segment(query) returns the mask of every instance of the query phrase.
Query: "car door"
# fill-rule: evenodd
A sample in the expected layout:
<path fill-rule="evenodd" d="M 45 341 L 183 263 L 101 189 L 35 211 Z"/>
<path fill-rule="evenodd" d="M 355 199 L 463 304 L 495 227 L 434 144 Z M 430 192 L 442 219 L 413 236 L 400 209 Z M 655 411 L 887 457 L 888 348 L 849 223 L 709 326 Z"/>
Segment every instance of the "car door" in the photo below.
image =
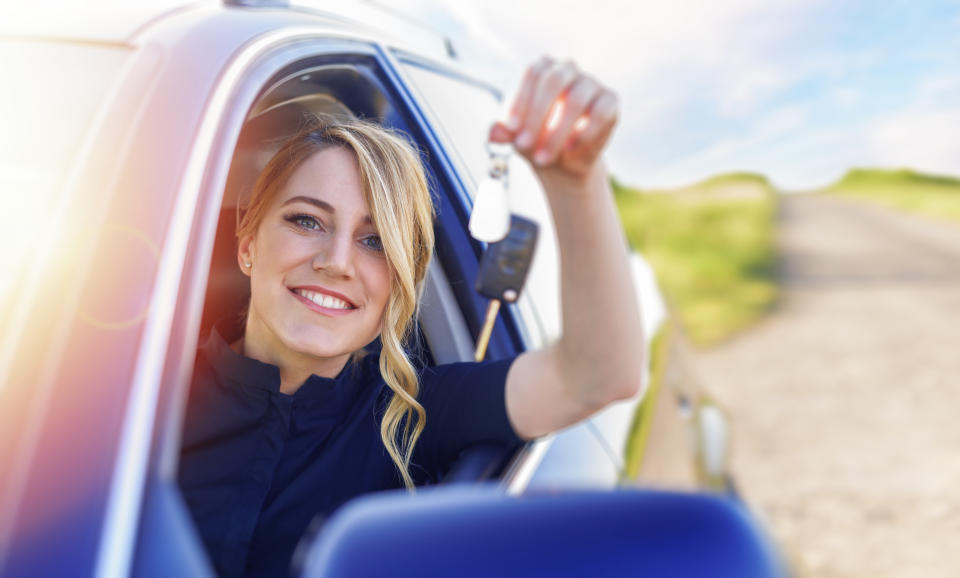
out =
<path fill-rule="evenodd" d="M 155 420 L 157 395 L 165 368 L 178 369 L 166 356 L 187 244 L 181 232 L 189 232 L 196 204 L 198 165 L 189 152 L 222 60 L 230 58 L 226 42 L 208 43 L 202 57 L 189 61 L 177 52 L 196 48 L 170 42 L 169 36 L 144 34 L 134 40 L 107 36 L 90 39 L 67 37 L 17 39 L 32 50 L 19 56 L 29 69 L 39 73 L 39 113 L 57 121 L 41 142 L 54 149 L 64 146 L 75 113 L 81 115 L 88 83 L 106 87 L 90 105 L 94 112 L 83 127 L 78 146 L 64 155 L 65 166 L 50 166 L 50 174 L 63 170 L 64 178 L 54 184 L 53 200 L 18 218 L 31 221 L 44 236 L 17 286 L 22 293 L 4 338 L 3 393 L 4 422 L 17 429 L 4 439 L 0 565 L 8 575 L 81 575 L 126 573 L 135 536 L 145 471 Z"/>

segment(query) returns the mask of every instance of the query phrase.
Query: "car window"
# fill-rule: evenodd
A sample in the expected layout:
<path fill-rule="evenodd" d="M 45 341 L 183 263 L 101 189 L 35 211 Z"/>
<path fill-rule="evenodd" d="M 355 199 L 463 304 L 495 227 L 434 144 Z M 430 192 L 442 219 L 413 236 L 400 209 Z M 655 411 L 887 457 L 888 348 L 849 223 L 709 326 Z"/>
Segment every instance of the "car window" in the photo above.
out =
<path fill-rule="evenodd" d="M 437 200 L 441 208 L 437 226 L 453 229 L 445 239 L 448 253 L 454 257 L 466 254 L 472 260 L 468 239 L 459 224 L 454 224 L 456 211 L 443 210 L 455 198 L 446 178 L 431 161 L 437 156 L 422 135 L 422 128 L 396 95 L 396 89 L 382 71 L 382 61 L 357 55 L 332 53 L 318 57 L 302 58 L 288 64 L 257 82 L 251 81 L 237 91 L 246 95 L 256 93 L 245 108 L 232 116 L 241 125 L 233 128 L 236 132 L 215 155 L 231 154 L 223 182 L 211 184 L 207 194 L 221 197 L 215 227 L 211 248 L 197 248 L 196 253 L 211 251 L 201 323 L 200 342 L 215 324 L 218 330 L 234 330 L 234 336 L 242 334 L 242 327 L 222 322 L 238 319 L 248 302 L 249 282 L 237 267 L 235 231 L 238 207 L 247 201 L 253 185 L 268 159 L 274 155 L 283 141 L 301 128 L 305 114 L 348 115 L 371 119 L 409 135 L 426 154 L 428 178 L 437 188 Z M 460 309 L 461 304 L 444 274 L 464 276 L 452 267 L 448 272 L 441 259 L 437 259 L 427 291 L 429 313 L 421 317 L 419 326 L 429 349 L 412 346 L 414 356 L 423 355 L 422 363 L 429 363 L 436 352 L 432 348 L 435 343 L 460 337 L 473 343 Z M 201 434 L 196 420 L 183 419 L 179 424 L 187 453 L 190 449 L 215 442 L 205 440 L 198 445 Z M 201 492 L 196 485 L 178 488 L 189 504 Z M 198 405 L 187 403 L 186 416 L 196 415 Z M 180 461 L 180 473 L 195 471 L 190 469 L 188 461 Z"/>
<path fill-rule="evenodd" d="M 51 233 L 41 224 L 50 222 L 42 216 L 52 212 L 71 167 L 78 156 L 84 136 L 129 54 L 127 50 L 111 46 L 32 42 L 0 39 L 0 60 L 5 89 L 0 94 L 0 187 L 4 194 L 4 206 L 0 214 L 0 230 L 3 236 L 0 245 L 0 262 L 4 263 L 4 271 L 0 278 L 0 332 L 8 325 L 4 321 L 12 310 L 18 283 L 32 257 L 31 252 L 41 236 Z"/>
<path fill-rule="evenodd" d="M 421 101 L 428 105 L 430 113 L 440 121 L 439 128 L 445 140 L 454 146 L 451 151 L 461 169 L 465 169 L 471 180 L 470 191 L 473 195 L 475 185 L 483 178 L 487 170 L 488 156 L 484 146 L 486 134 L 493 121 L 497 118 L 500 107 L 499 95 L 487 88 L 434 70 L 421 65 L 405 62 L 404 69 L 420 93 Z"/>
<path fill-rule="evenodd" d="M 486 144 L 490 126 L 501 116 L 503 107 L 496 92 L 481 85 L 412 60 L 401 60 L 404 71 L 419 96 L 448 150 L 472 182 L 465 183 L 473 196 L 480 181 L 486 176 L 489 160 Z M 541 339 L 552 340 L 560 334 L 560 316 L 557 251 L 552 221 L 544 193 L 535 175 L 525 161 L 513 155 L 510 164 L 509 184 L 511 211 L 535 220 L 541 225 L 540 238 L 525 290 L 533 311 L 521 311 L 528 320 L 536 324 L 542 332 Z"/>

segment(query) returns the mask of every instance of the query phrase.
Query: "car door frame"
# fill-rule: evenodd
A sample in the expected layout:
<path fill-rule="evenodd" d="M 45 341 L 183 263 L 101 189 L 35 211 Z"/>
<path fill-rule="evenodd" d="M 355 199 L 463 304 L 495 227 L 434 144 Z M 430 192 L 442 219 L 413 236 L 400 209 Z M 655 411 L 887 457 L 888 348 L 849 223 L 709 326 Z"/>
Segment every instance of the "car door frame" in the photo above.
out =
<path fill-rule="evenodd" d="M 234 148 L 248 111 L 277 72 L 296 63 L 321 56 L 334 57 L 358 56 L 371 59 L 383 74 L 397 109 L 407 113 L 410 129 L 429 157 L 428 165 L 453 210 L 441 215 L 438 228 L 457 238 L 448 244 L 446 259 L 442 247 L 438 252 L 443 270 L 461 279 L 476 271 L 478 247 L 463 239 L 469 207 L 462 204 L 469 197 L 449 158 L 418 105 L 394 70 L 387 48 L 372 39 L 332 38 L 329 30 L 307 28 L 272 31 L 243 46 L 220 76 L 193 144 L 188 168 L 178 196 L 178 209 L 171 231 L 179 233 L 177 256 L 166 255 L 170 277 L 179 281 L 167 283 L 167 294 L 157 296 L 168 310 L 166 332 L 158 327 L 162 320 L 154 321 L 154 339 L 148 339 L 157 353 L 147 361 L 158 373 L 156 380 L 136 382 L 127 426 L 132 440 L 120 460 L 130 468 L 117 499 L 126 502 L 115 510 L 129 518 L 113 523 L 113 535 L 106 534 L 103 544 L 110 544 L 110 561 L 101 560 L 105 567 L 119 570 L 131 562 L 136 576 L 158 576 L 185 573 L 207 575 L 211 572 L 176 484 L 180 432 L 196 346 L 219 213 Z M 501 321 L 492 341 L 498 357 L 518 350 L 518 334 Z M 468 327 L 479 326 L 484 303 L 477 295 L 468 300 L 456 295 Z M 135 553 L 123 547 L 132 548 L 132 531 L 125 540 L 121 530 L 137 523 Z M 155 409 L 155 421 L 147 431 L 146 414 Z M 443 225 L 443 219 L 456 219 L 449 228 Z M 139 422 L 134 428 L 129 417 L 138 416 Z"/>

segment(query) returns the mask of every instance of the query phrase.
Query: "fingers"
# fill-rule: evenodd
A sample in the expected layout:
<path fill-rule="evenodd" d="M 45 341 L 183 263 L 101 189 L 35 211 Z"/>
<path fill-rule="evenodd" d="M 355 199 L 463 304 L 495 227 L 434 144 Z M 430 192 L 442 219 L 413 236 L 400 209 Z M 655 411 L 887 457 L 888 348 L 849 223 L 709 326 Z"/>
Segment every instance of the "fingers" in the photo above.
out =
<path fill-rule="evenodd" d="M 589 119 L 586 114 L 593 105 L 595 100 L 602 94 L 600 86 L 592 79 L 586 76 L 581 76 L 574 83 L 558 106 L 562 106 L 562 110 L 554 122 L 550 122 L 553 118 L 548 118 L 548 123 L 544 130 L 534 156 L 534 161 L 539 164 L 547 164 L 555 160 L 563 148 L 577 137 L 579 132 L 587 128 Z"/>
<path fill-rule="evenodd" d="M 619 107 L 615 94 L 589 76 L 579 71 L 572 61 L 558 63 L 547 57 L 543 57 L 527 69 L 513 105 L 509 121 L 505 124 L 497 123 L 491 128 L 490 140 L 494 142 L 512 142 L 518 151 L 539 166 L 551 165 L 559 161 L 573 170 L 593 162 L 598 158 L 616 123 Z"/>
<path fill-rule="evenodd" d="M 616 94 L 608 90 L 600 90 L 598 94 L 584 115 L 575 124 L 582 124 L 582 129 L 574 132 L 571 139 L 566 143 L 566 149 L 561 153 L 572 156 L 597 155 L 604 147 L 614 128 L 619 116 L 619 104 Z"/>
<path fill-rule="evenodd" d="M 563 110 L 556 109 L 557 105 L 562 106 L 560 98 L 578 78 L 579 73 L 575 66 L 572 62 L 567 62 L 555 65 L 551 62 L 545 69 L 535 67 L 533 77 L 535 84 L 525 104 L 525 114 L 521 115 L 520 119 L 522 123 L 517 136 L 516 144 L 519 149 L 526 152 L 538 145 L 545 130 L 549 130 L 548 122 L 551 126 L 556 122 L 552 117 L 556 115 L 563 116 Z"/>
<path fill-rule="evenodd" d="M 528 68 L 521 83 L 521 86 L 515 98 L 513 107 L 507 127 L 515 133 L 521 129 L 527 116 L 527 112 L 534 97 L 541 76 L 549 67 L 553 65 L 553 61 L 548 57 L 543 57 Z"/>
<path fill-rule="evenodd" d="M 511 130 L 504 124 L 500 122 L 495 122 L 491 127 L 488 137 L 488 141 L 496 143 L 507 143 L 511 142 L 514 136 L 514 132 Z"/>

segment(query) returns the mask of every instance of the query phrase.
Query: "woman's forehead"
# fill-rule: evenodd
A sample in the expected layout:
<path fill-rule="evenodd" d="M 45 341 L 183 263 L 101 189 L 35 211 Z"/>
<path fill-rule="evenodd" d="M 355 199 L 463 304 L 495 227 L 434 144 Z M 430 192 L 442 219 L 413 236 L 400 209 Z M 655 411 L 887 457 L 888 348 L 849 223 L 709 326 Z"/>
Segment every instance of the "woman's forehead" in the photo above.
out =
<path fill-rule="evenodd" d="M 357 216 L 361 218 L 369 217 L 369 210 L 364 196 L 358 161 L 352 150 L 337 146 L 314 153 L 305 160 L 295 169 L 278 195 L 277 201 L 280 206 L 296 202 L 304 202 L 315 205 L 319 208 L 335 214 Z M 310 199 L 317 201 L 312 203 Z"/>

